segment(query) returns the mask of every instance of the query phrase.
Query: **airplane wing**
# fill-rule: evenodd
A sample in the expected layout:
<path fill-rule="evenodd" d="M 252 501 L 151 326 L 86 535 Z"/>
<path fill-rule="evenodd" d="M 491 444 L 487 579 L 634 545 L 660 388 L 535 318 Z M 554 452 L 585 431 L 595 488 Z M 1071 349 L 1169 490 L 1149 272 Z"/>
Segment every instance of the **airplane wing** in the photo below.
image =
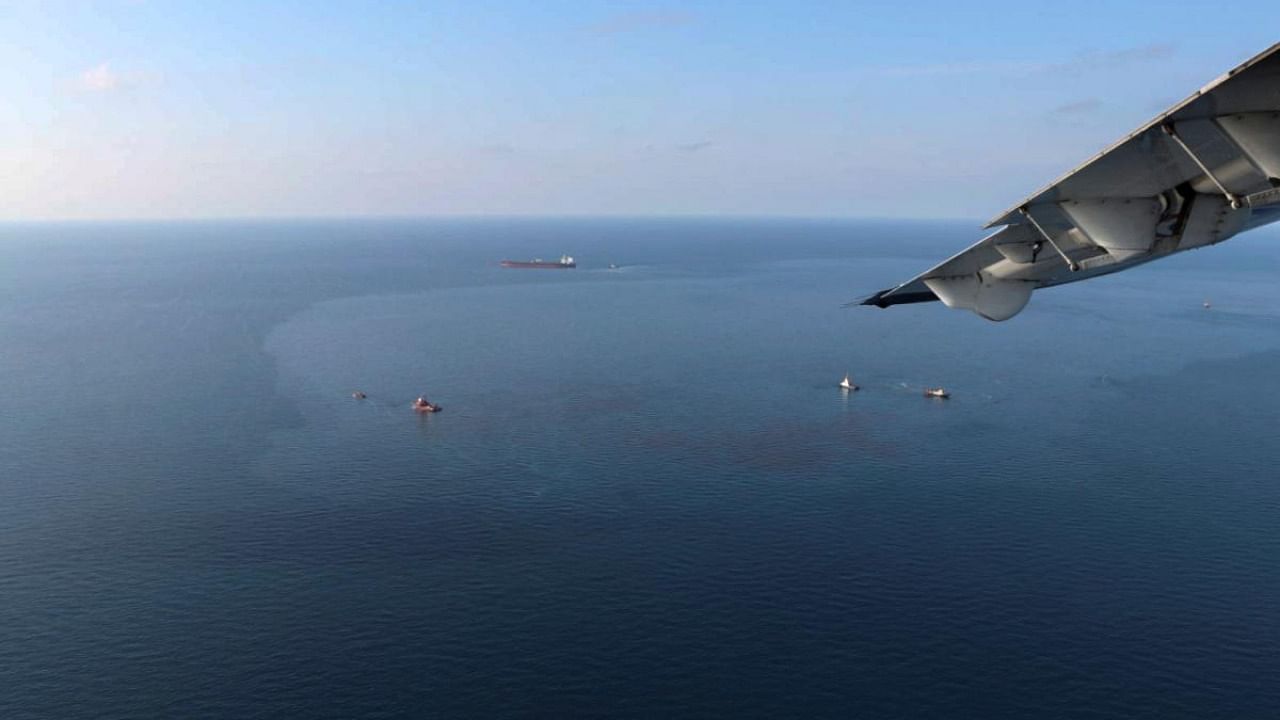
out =
<path fill-rule="evenodd" d="M 994 218 L 986 227 L 996 229 L 977 243 L 905 283 L 850 304 L 881 306 L 940 300 L 949 307 L 967 309 L 993 321 L 1003 321 L 1022 311 L 1034 290 L 1121 271 L 1170 254 L 1215 244 L 1245 231 L 1280 219 L 1280 42 L 1212 82 L 1102 152 Z"/>

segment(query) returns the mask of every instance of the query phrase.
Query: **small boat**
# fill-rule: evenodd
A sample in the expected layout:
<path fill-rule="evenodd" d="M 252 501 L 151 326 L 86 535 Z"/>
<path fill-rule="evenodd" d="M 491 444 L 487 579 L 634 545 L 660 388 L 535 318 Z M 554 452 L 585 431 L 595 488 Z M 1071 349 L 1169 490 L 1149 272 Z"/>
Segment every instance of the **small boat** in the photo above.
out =
<path fill-rule="evenodd" d="M 855 391 L 859 390 L 859 386 L 851 382 L 848 372 L 844 377 L 839 384 L 840 388 L 847 391 Z"/>
<path fill-rule="evenodd" d="M 425 396 L 420 396 L 413 402 L 412 407 L 415 411 L 422 413 L 433 413 L 438 412 L 442 409 L 440 405 L 429 402 Z"/>
<path fill-rule="evenodd" d="M 352 393 L 352 398 L 359 400 L 363 400 L 367 398 L 367 396 L 364 392 L 360 391 L 356 391 Z"/>
<path fill-rule="evenodd" d="M 927 397 L 946 399 L 950 397 L 949 392 L 940 386 L 936 388 L 926 388 L 923 394 Z"/>
<path fill-rule="evenodd" d="M 1211 307 L 1211 303 L 1207 300 L 1206 299 L 1203 303 L 1203 307 L 1206 309 L 1210 309 Z"/>
<path fill-rule="evenodd" d="M 610 270 L 615 270 L 620 269 L 618 265 L 614 263 L 610 263 L 608 266 L 609 271 Z"/>

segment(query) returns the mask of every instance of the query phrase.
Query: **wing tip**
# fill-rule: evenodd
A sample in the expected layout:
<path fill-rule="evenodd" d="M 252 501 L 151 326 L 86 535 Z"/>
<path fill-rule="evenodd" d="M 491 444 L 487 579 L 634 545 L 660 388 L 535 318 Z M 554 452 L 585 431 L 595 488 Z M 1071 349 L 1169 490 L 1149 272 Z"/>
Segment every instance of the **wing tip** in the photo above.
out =
<path fill-rule="evenodd" d="M 847 308 L 862 306 L 873 306 L 883 309 L 895 305 L 936 301 L 940 299 L 930 290 L 914 292 L 899 293 L 902 286 L 879 291 L 869 296 L 851 301 L 840 307 Z"/>
<path fill-rule="evenodd" d="M 856 299 L 841 305 L 842 308 L 850 308 L 860 306 L 874 306 L 883 308 L 889 306 L 882 298 L 891 290 L 882 290 L 871 295 Z"/>

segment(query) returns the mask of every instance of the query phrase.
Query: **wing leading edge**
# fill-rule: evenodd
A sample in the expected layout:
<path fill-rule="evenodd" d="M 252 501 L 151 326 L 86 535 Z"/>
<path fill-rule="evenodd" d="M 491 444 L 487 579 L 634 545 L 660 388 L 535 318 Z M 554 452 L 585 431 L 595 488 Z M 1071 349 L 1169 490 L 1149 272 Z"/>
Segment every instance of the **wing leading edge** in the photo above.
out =
<path fill-rule="evenodd" d="M 1170 254 L 1218 243 L 1242 232 L 1280 219 L 1280 42 L 1212 82 L 1156 118 L 992 220 L 986 227 L 997 229 L 977 243 L 905 283 L 852 303 L 880 307 L 938 300 L 953 308 L 967 309 L 996 322 L 1020 313 L 1034 290 L 1121 271 Z"/>

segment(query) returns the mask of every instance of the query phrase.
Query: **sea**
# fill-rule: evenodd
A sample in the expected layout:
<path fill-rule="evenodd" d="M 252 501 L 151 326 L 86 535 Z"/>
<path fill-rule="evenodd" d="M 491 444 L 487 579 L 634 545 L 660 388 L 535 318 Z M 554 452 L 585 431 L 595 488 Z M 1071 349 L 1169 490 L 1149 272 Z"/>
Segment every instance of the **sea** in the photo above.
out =
<path fill-rule="evenodd" d="M 1116 275 L 1038 292 L 1023 314 L 999 324 L 934 303 L 880 309 L 842 305 L 908 279 L 981 237 L 980 222 L 782 218 L 461 218 L 102 223 L 6 223 L 0 235 L 0 719 L 35 718 L 1280 718 L 1280 232 L 1270 228 Z M 576 256 L 576 270 L 503 270 L 500 259 L 558 258 Z M 444 408 L 429 416 L 409 408 L 421 393 Z M 952 392 L 946 402 L 921 395 L 936 384 Z M 861 391 L 836 388 L 847 371 Z"/>

